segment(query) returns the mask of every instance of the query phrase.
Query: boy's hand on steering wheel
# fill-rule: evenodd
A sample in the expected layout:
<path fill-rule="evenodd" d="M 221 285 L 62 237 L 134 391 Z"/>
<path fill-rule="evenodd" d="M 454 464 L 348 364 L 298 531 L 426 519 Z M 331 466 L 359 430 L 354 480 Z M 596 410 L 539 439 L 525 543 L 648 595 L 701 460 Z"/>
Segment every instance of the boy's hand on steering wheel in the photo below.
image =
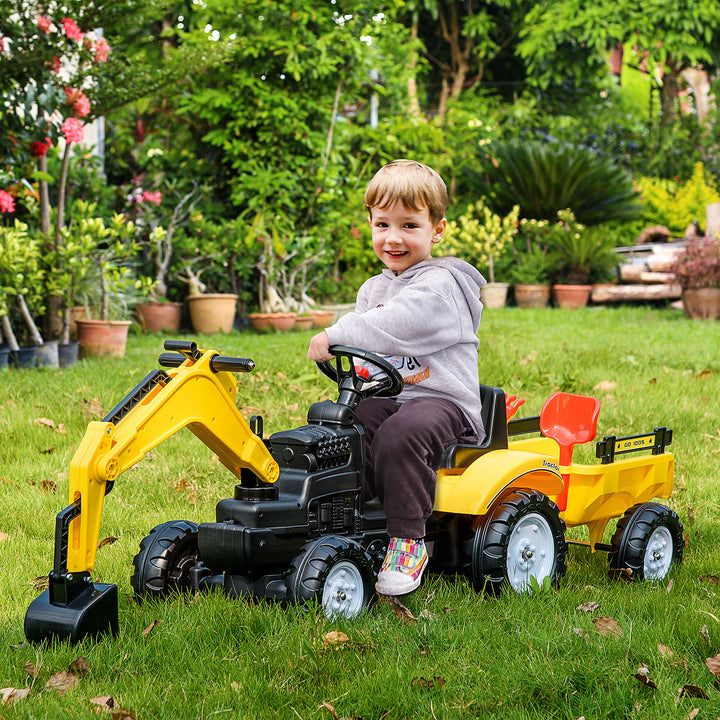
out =
<path fill-rule="evenodd" d="M 324 330 L 313 337 L 310 342 L 307 354 L 308 358 L 316 362 L 322 362 L 330 360 L 334 357 L 329 351 L 329 338 Z"/>

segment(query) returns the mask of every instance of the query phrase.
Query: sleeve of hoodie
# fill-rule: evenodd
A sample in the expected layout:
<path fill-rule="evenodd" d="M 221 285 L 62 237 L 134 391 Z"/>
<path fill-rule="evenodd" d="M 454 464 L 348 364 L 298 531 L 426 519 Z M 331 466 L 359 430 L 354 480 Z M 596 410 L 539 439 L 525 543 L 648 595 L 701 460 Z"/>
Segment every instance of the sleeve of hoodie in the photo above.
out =
<path fill-rule="evenodd" d="M 455 280 L 450 273 L 441 270 L 430 274 L 422 274 L 406 285 L 400 292 L 384 301 L 382 306 L 363 309 L 367 304 L 366 287 L 362 287 L 358 293 L 357 310 L 344 316 L 326 330 L 331 344 L 341 344 L 364 348 L 381 355 L 408 355 L 421 356 L 434 353 L 460 342 L 464 324 L 457 303 L 466 304 Z M 463 308 L 463 315 L 467 315 L 467 308 Z"/>

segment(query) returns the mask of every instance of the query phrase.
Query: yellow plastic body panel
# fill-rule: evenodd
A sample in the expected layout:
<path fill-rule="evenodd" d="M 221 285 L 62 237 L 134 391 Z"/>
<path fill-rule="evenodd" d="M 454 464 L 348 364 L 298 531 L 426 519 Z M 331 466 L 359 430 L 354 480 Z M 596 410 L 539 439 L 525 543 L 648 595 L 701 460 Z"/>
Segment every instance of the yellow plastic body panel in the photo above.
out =
<path fill-rule="evenodd" d="M 68 567 L 69 572 L 90 571 L 94 566 L 106 485 L 143 458 L 147 452 L 184 427 L 189 429 L 216 454 L 222 463 L 239 479 L 241 468 L 249 468 L 264 482 L 275 482 L 279 474 L 279 468 L 263 441 L 253 433 L 236 408 L 236 381 L 231 372 L 212 372 L 209 361 L 216 352 L 207 350 L 196 362 L 187 361 L 178 369 L 168 372 L 171 381 L 156 386 L 116 424 L 105 422 L 91 422 L 71 462 L 69 498 L 71 504 L 80 499 L 82 513 L 69 524 Z"/>
<path fill-rule="evenodd" d="M 673 485 L 674 459 L 671 453 L 628 457 L 609 464 L 559 466 L 559 446 L 555 440 L 545 437 L 534 437 L 509 442 L 509 449 L 492 451 L 482 456 L 465 469 L 441 469 L 438 474 L 434 509 L 439 512 L 449 512 L 481 516 L 486 514 L 496 500 L 505 490 L 513 487 L 538 490 L 555 500 L 564 488 L 565 476 L 569 486 L 567 509 L 560 514 L 568 527 L 587 525 L 590 533 L 589 547 L 601 542 L 608 520 L 621 516 L 635 504 L 670 497 Z"/>
<path fill-rule="evenodd" d="M 508 449 L 489 452 L 476 460 L 466 469 L 442 469 L 438 472 L 434 510 L 438 512 L 469 514 L 479 516 L 486 514 L 496 499 L 504 490 L 514 487 L 535 489 L 550 496 L 555 496 L 563 490 L 564 486 L 557 463 L 557 457 L 519 450 Z"/>
<path fill-rule="evenodd" d="M 656 498 L 668 498 L 672 494 L 674 470 L 674 457 L 670 452 L 657 455 L 647 455 L 621 460 L 605 465 L 589 465 L 573 464 L 570 469 L 568 503 L 567 508 L 561 515 L 569 527 L 587 525 L 590 531 L 590 545 L 601 542 L 604 529 L 610 519 L 622 516 L 626 510 L 638 503 L 648 502 Z"/>

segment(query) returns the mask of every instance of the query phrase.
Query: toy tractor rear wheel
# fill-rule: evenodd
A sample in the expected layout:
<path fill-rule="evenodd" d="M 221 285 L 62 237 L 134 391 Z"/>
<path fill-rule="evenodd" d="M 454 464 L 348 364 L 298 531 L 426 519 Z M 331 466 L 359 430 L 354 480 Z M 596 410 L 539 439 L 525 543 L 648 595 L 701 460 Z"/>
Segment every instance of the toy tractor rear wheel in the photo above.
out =
<path fill-rule="evenodd" d="M 198 561 L 198 524 L 181 520 L 167 522 L 153 528 L 148 536 L 142 540 L 139 552 L 133 560 L 135 571 L 131 579 L 135 599 L 139 601 L 149 597 L 162 598 L 171 593 L 191 589 L 189 572 Z"/>
<path fill-rule="evenodd" d="M 352 540 L 341 536 L 325 536 L 307 543 L 291 564 L 286 584 L 290 601 L 298 604 L 315 601 L 319 603 L 327 617 L 357 617 L 373 602 L 375 577 L 372 560 L 359 544 Z"/>
<path fill-rule="evenodd" d="M 612 570 L 628 569 L 632 571 L 631 579 L 654 581 L 662 580 L 668 575 L 673 564 L 681 562 L 684 548 L 683 527 L 676 513 L 667 506 L 653 502 L 649 502 L 636 505 L 625 512 L 624 516 L 618 522 L 617 528 L 611 540 L 610 566 Z"/>
<path fill-rule="evenodd" d="M 505 495 L 488 514 L 477 530 L 471 542 L 471 571 L 472 583 L 476 590 L 499 594 L 506 583 L 517 593 L 529 592 L 532 588 L 532 577 L 541 587 L 548 577 L 556 585 L 566 572 L 565 560 L 567 549 L 565 538 L 565 523 L 560 517 L 558 507 L 542 493 L 529 490 L 517 490 Z"/>

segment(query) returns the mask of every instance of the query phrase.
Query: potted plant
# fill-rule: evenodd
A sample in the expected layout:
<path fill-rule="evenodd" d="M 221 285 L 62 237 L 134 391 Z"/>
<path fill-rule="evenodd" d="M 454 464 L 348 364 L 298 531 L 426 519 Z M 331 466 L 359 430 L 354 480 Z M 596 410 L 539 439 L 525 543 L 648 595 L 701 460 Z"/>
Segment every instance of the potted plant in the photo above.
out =
<path fill-rule="evenodd" d="M 41 351 L 40 365 L 58 367 L 57 341 L 45 343 L 35 320 L 42 312 L 43 279 L 44 275 L 40 262 L 40 244 L 37 238 L 31 235 L 26 224 L 16 219 L 11 227 L 0 227 L 0 288 L 3 297 L 0 312 L 2 331 L 16 364 L 28 367 L 34 366 L 39 347 Z M 14 328 L 11 320 L 14 315 L 16 319 Z"/>
<path fill-rule="evenodd" d="M 558 212 L 558 222 L 554 225 L 553 241 L 558 260 L 558 281 L 553 287 L 553 294 L 557 305 L 561 307 L 576 308 L 586 305 L 589 300 L 593 282 L 607 279 L 615 270 L 619 264 L 618 255 L 614 252 L 615 240 L 614 235 L 601 225 L 586 227 L 578 223 L 570 209 Z"/>
<path fill-rule="evenodd" d="M 320 236 L 316 237 L 309 234 L 297 235 L 291 229 L 281 227 L 275 222 L 268 222 L 260 212 L 254 218 L 246 239 L 250 245 L 260 249 L 255 267 L 258 273 L 257 291 L 259 312 L 249 314 L 249 318 L 254 329 L 262 332 L 272 327 L 278 330 L 288 330 L 294 327 L 298 317 L 310 316 L 315 327 L 325 326 L 333 320 L 334 312 L 314 309 L 315 302 L 309 294 L 312 287 L 322 275 L 321 269 L 326 253 L 324 238 Z"/>
<path fill-rule="evenodd" d="M 681 297 L 685 314 L 689 319 L 720 319 L 720 242 L 717 238 L 699 237 L 688 241 L 673 263 L 671 270 L 682 290 Z"/>
<path fill-rule="evenodd" d="M 487 274 L 488 283 L 481 289 L 481 298 L 486 308 L 499 308 L 505 305 L 509 286 L 509 282 L 496 282 L 495 275 L 496 265 L 511 245 L 517 231 L 519 207 L 515 205 L 506 216 L 502 217 L 494 213 L 482 200 L 469 204 L 464 213 L 455 220 L 448 221 L 444 240 L 447 254 L 461 257 L 477 267 Z"/>
<path fill-rule="evenodd" d="M 138 300 L 135 290 L 136 275 L 131 264 L 136 257 L 139 249 L 135 241 L 135 225 L 120 214 L 115 214 L 108 225 L 102 218 L 94 217 L 95 205 L 78 201 L 80 216 L 77 222 L 77 232 L 88 235 L 92 240 L 94 246 L 92 254 L 93 262 L 88 274 L 88 279 L 83 296 L 89 318 L 76 320 L 79 345 L 82 354 L 116 357 L 124 357 L 130 322 L 127 318 Z"/>
<path fill-rule="evenodd" d="M 519 307 L 545 307 L 550 303 L 551 283 L 557 268 L 557 257 L 551 250 L 553 227 L 547 220 L 522 218 L 518 223 L 517 234 L 508 254 L 504 257 L 504 264 L 508 266 L 505 272 L 513 286 L 515 302 Z"/>

